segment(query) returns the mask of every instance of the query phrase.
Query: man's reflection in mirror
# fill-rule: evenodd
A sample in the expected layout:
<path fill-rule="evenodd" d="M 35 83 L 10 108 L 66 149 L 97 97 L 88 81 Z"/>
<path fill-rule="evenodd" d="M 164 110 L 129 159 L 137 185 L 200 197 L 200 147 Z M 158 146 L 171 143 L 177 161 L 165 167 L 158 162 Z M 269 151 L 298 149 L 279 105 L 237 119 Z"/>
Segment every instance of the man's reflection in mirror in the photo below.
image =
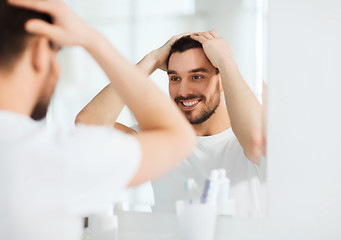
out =
<path fill-rule="evenodd" d="M 166 44 L 146 55 L 137 65 L 143 71 L 147 74 L 151 74 L 158 68 L 167 71 L 169 78 L 169 93 L 171 98 L 193 127 L 197 136 L 197 146 L 191 155 L 166 175 L 152 182 L 155 201 L 153 212 L 175 212 L 175 201 L 182 199 L 186 199 L 188 195 L 184 188 L 184 183 L 190 178 L 194 179 L 200 193 L 204 189 L 205 181 L 213 169 L 225 169 L 227 176 L 230 180 L 230 198 L 236 200 L 236 216 L 262 216 L 261 190 L 262 172 L 261 156 L 265 154 L 265 148 L 262 144 L 266 142 L 264 131 L 262 127 L 262 114 L 261 105 L 252 91 L 242 77 L 232 54 L 231 46 L 226 42 L 214 31 L 191 34 L 182 34 L 171 38 Z M 93 124 L 114 124 L 124 104 L 117 96 L 113 88 L 110 84 L 105 88 L 78 114 L 76 121 Z M 132 132 L 132 129 L 116 123 L 116 127 L 127 132 Z M 135 125 L 134 130 L 138 129 Z"/>

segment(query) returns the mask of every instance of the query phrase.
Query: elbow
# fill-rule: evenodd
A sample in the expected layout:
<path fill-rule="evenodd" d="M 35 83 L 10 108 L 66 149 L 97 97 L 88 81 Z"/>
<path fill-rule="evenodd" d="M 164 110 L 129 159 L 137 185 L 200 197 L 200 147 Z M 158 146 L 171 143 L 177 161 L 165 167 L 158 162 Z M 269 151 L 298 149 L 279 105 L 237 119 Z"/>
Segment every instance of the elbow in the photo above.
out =
<path fill-rule="evenodd" d="M 75 121 L 75 123 L 76 125 L 83 122 L 81 113 L 80 113 L 76 116 Z"/>
<path fill-rule="evenodd" d="M 80 123 L 85 124 L 89 124 L 89 119 L 86 118 L 83 112 L 83 111 L 84 110 L 80 111 L 77 115 L 75 119 L 75 123 L 76 125 Z"/>
<path fill-rule="evenodd" d="M 245 156 L 252 162 L 258 165 L 260 165 L 261 161 L 261 156 L 262 156 L 264 151 L 264 147 L 263 145 L 264 141 L 262 136 L 258 134 L 256 134 L 251 136 L 247 145 L 244 149 Z"/>

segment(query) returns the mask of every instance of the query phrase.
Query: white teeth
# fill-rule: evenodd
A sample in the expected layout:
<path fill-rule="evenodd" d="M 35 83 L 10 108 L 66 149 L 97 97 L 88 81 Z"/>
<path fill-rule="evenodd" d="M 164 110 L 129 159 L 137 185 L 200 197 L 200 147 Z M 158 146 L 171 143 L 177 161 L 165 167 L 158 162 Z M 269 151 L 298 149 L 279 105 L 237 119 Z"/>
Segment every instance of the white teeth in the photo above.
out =
<path fill-rule="evenodd" d="M 197 103 L 198 103 L 197 99 L 196 101 L 186 102 L 182 102 L 184 106 L 192 106 Z"/>

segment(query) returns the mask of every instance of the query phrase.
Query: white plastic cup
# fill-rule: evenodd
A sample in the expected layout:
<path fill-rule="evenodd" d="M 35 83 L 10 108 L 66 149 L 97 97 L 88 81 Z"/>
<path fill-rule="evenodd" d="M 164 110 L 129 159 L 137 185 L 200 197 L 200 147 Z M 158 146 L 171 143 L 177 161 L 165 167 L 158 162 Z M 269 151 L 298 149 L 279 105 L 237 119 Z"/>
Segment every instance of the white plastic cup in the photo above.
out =
<path fill-rule="evenodd" d="M 185 201 L 176 201 L 176 209 L 179 226 L 180 240 L 214 240 L 215 229 L 217 214 L 217 205 L 213 203 L 209 203 L 203 204 L 202 203 L 196 204 L 189 204 Z"/>

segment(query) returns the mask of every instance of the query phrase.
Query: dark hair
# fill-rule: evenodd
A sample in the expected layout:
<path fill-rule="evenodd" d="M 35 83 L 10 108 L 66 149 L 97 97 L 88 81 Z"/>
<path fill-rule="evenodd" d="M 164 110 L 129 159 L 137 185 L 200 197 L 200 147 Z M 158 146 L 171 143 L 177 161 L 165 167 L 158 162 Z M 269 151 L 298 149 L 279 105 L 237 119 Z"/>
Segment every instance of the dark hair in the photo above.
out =
<path fill-rule="evenodd" d="M 34 35 L 25 32 L 24 25 L 29 19 L 40 19 L 52 23 L 52 18 L 48 15 L 25 9 L 14 7 L 9 5 L 6 0 L 0 0 L 0 69 L 8 69 L 12 68 L 14 64 L 24 51 L 27 45 L 28 39 Z"/>
<path fill-rule="evenodd" d="M 175 41 L 171 47 L 171 49 L 168 57 L 166 63 L 167 68 L 168 68 L 169 60 L 172 54 L 176 52 L 180 52 L 181 53 L 186 51 L 190 49 L 198 48 L 202 48 L 202 44 L 201 43 L 197 41 L 192 39 L 189 35 L 182 37 L 176 41 Z"/>
<path fill-rule="evenodd" d="M 203 48 L 201 43 L 197 41 L 192 39 L 189 35 L 185 36 L 184 36 L 176 41 L 175 41 L 171 47 L 171 49 L 168 57 L 166 63 L 167 69 L 168 67 L 170 58 L 173 53 L 178 52 L 182 53 L 190 49 L 201 48 Z M 219 71 L 216 67 L 216 72 L 218 75 Z"/>

